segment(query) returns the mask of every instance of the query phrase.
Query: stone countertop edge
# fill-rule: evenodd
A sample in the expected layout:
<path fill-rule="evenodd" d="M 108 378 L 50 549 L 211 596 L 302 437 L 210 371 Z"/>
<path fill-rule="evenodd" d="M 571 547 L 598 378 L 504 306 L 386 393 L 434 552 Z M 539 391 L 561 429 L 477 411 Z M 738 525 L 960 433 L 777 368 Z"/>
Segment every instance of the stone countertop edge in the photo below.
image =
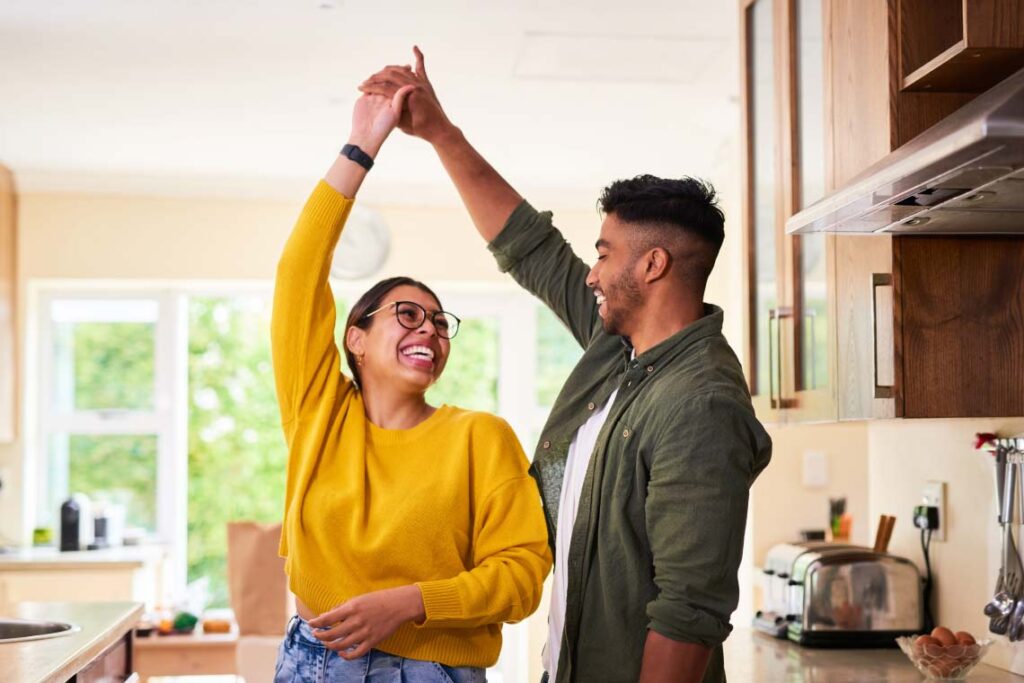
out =
<path fill-rule="evenodd" d="M 22 571 L 42 569 L 71 569 L 76 567 L 101 568 L 128 567 L 142 567 L 149 563 L 161 562 L 166 556 L 166 549 L 161 546 L 127 546 L 86 551 L 60 552 L 53 548 L 27 548 L 0 554 L 0 571 Z"/>
<path fill-rule="evenodd" d="M 737 626 L 724 644 L 725 670 L 730 681 L 786 681 L 790 683 L 805 683 L 822 680 L 846 683 L 922 683 L 924 679 L 900 649 L 836 649 L 803 647 L 784 639 L 777 639 L 748 627 Z M 982 661 L 966 679 L 972 683 L 1024 683 L 1024 676 L 987 664 Z"/>
<path fill-rule="evenodd" d="M 14 683 L 64 683 L 132 630 L 143 613 L 143 603 L 127 602 L 37 603 L 0 604 L 0 616 L 22 619 L 33 619 L 69 622 L 80 627 L 80 631 L 68 635 L 32 641 L 0 644 L 0 679 Z"/>

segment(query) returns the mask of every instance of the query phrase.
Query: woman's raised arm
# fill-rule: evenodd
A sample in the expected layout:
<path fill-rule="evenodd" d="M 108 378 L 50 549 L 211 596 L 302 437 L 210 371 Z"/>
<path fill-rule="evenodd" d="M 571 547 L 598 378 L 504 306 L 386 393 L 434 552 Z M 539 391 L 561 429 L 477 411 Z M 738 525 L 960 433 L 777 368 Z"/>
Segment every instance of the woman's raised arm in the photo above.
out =
<path fill-rule="evenodd" d="M 286 244 L 277 269 L 271 326 L 272 352 L 276 387 L 283 423 L 288 424 L 305 410 L 330 396 L 333 388 L 344 385 L 339 351 L 334 342 L 335 305 L 328 278 L 332 255 L 357 192 L 382 145 L 397 123 L 404 100 L 411 88 L 396 93 L 393 98 L 362 95 L 354 105 L 351 134 L 344 154 L 340 154 L 309 198 Z"/>

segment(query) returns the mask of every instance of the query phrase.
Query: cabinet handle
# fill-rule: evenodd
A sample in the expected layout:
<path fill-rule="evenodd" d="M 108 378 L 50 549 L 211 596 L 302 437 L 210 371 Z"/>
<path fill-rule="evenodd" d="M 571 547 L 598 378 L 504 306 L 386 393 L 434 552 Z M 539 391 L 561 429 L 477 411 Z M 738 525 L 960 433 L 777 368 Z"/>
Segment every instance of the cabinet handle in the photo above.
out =
<path fill-rule="evenodd" d="M 810 379 L 809 386 L 802 387 L 805 389 L 811 389 L 816 388 L 817 384 L 816 371 L 816 355 L 817 349 L 815 323 L 817 315 L 815 311 L 811 310 L 804 313 L 804 319 L 805 329 L 809 330 L 810 334 L 809 344 L 808 345 L 810 350 L 809 359 L 804 359 L 804 363 L 809 363 L 810 373 Z M 803 338 L 795 342 L 798 343 L 803 343 Z"/>
<path fill-rule="evenodd" d="M 771 409 L 789 408 L 795 405 L 794 401 L 783 398 L 782 383 L 781 360 L 781 320 L 785 318 L 792 318 L 793 312 L 790 307 L 782 307 L 775 309 L 770 309 L 767 322 L 768 330 L 769 354 L 769 397 Z M 772 324 L 773 319 L 776 323 L 773 345 Z M 776 379 L 779 389 L 777 400 L 775 392 Z"/>
<path fill-rule="evenodd" d="M 878 287 L 893 287 L 893 276 L 889 273 L 873 273 L 871 277 L 871 306 L 872 328 L 872 354 L 873 376 L 873 394 L 875 399 L 893 399 L 894 389 L 893 385 L 880 385 L 878 379 L 878 325 L 877 292 Z"/>

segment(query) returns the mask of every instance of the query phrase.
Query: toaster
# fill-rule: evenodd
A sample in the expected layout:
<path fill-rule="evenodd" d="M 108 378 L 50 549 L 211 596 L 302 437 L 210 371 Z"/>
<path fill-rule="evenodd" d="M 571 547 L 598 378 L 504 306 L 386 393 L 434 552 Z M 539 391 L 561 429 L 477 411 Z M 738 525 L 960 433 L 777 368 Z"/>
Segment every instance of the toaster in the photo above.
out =
<path fill-rule="evenodd" d="M 859 546 L 818 542 L 776 545 L 769 551 L 764 570 L 767 577 L 765 609 L 757 613 L 754 623 L 755 627 L 803 645 L 815 647 L 893 647 L 897 637 L 923 631 L 922 580 L 916 565 L 907 559 Z"/>

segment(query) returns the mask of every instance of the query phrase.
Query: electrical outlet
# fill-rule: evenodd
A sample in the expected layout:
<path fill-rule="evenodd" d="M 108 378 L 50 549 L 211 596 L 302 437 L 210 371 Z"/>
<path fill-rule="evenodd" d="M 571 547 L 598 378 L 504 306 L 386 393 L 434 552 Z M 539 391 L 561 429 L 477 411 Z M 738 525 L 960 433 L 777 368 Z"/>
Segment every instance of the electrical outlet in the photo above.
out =
<path fill-rule="evenodd" d="M 946 506 L 946 483 L 937 481 L 927 481 L 922 492 L 922 504 L 938 508 L 939 516 L 939 522 L 938 529 L 932 533 L 932 540 L 941 542 L 946 540 L 946 532 L 948 524 L 948 520 Z"/>
<path fill-rule="evenodd" d="M 803 486 L 807 488 L 821 488 L 828 485 L 828 470 L 826 457 L 823 452 L 807 450 L 803 454 L 802 479 Z"/>

